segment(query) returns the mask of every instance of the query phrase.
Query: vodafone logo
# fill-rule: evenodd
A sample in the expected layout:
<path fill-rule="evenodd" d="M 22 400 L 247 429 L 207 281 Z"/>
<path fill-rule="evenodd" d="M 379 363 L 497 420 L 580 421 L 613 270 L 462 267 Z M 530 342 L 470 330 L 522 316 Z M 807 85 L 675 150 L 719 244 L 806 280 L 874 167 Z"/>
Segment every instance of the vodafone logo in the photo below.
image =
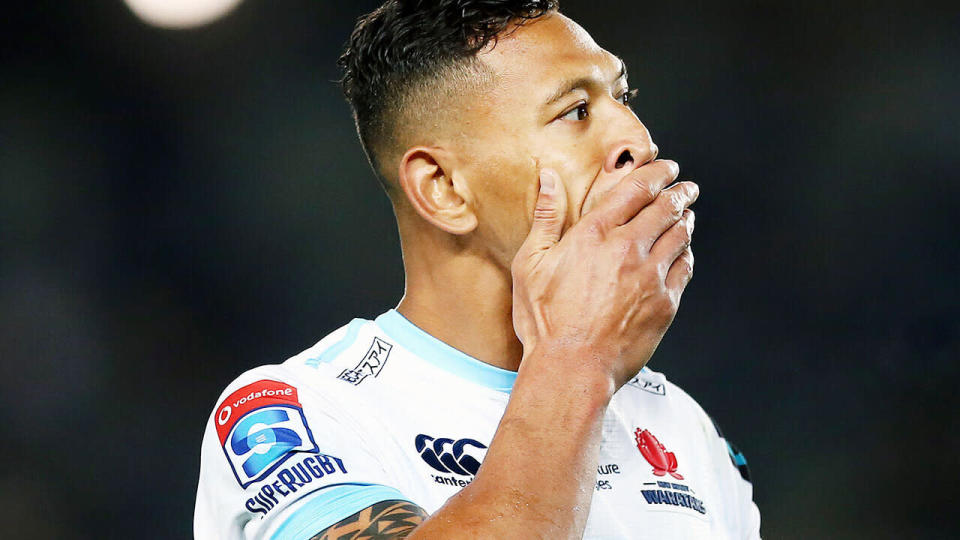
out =
<path fill-rule="evenodd" d="M 287 398 L 294 395 L 294 389 L 290 387 L 276 390 L 267 388 L 256 391 L 252 391 L 247 395 L 234 402 L 232 406 L 237 407 L 250 401 L 264 397 Z"/>
<path fill-rule="evenodd" d="M 232 407 L 238 407 L 256 399 L 267 397 L 280 399 L 293 397 L 294 402 L 296 400 L 295 391 L 292 387 L 285 388 L 276 390 L 267 388 L 257 391 L 253 391 L 237 400 L 232 401 L 233 405 L 225 405 L 218 414 L 217 421 L 220 426 L 224 426 L 229 420 L 232 414 Z"/>
<path fill-rule="evenodd" d="M 222 444 L 226 441 L 228 433 L 235 423 L 252 411 L 256 409 L 272 405 L 291 405 L 300 407 L 296 388 L 284 382 L 271 380 L 259 380 L 235 391 L 220 402 L 216 411 L 216 421 L 215 426 Z"/>
<path fill-rule="evenodd" d="M 221 409 L 217 417 L 217 421 L 220 426 L 224 426 L 230 417 L 232 412 L 232 408 L 228 405 Z"/>

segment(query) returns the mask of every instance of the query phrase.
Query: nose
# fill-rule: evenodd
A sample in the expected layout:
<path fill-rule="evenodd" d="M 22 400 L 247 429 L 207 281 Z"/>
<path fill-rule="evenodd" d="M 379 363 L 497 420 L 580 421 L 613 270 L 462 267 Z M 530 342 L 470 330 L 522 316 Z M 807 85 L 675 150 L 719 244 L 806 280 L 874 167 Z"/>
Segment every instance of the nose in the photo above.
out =
<path fill-rule="evenodd" d="M 604 160 L 603 169 L 605 173 L 612 174 L 618 172 L 625 174 L 656 158 L 658 151 L 657 145 L 647 136 L 643 142 L 635 141 L 621 141 L 612 145 Z"/>

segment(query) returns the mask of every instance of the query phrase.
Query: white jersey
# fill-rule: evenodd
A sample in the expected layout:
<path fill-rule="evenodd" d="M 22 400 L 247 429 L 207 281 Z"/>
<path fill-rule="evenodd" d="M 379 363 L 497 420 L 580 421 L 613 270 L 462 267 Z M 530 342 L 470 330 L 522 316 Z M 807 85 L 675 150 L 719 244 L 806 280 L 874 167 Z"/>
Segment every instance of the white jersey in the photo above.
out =
<path fill-rule="evenodd" d="M 516 375 L 472 358 L 425 333 L 393 309 L 372 321 L 357 319 L 283 364 L 262 366 L 244 373 L 223 392 L 204 433 L 194 527 L 197 539 L 305 539 L 375 503 L 388 500 L 411 501 L 431 514 L 474 479 L 507 404 Z M 712 422 L 695 401 L 661 375 L 646 368 L 616 393 L 605 415 L 596 483 L 584 538 L 595 539 L 759 539 L 759 513 L 752 500 L 752 487 L 742 474 L 746 462 L 722 438 Z M 564 437 L 564 425 L 557 424 L 557 438 Z"/>

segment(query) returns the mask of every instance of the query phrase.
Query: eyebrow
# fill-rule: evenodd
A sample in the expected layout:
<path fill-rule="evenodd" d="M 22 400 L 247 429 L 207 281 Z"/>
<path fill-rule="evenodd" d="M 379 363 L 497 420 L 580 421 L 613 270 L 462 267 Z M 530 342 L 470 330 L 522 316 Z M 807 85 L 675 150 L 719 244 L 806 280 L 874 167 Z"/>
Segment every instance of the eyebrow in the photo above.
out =
<path fill-rule="evenodd" d="M 586 88 L 597 84 L 597 80 L 592 77 L 579 77 L 564 82 L 557 91 L 552 94 L 544 103 L 543 107 L 548 107 L 574 90 Z M 623 78 L 627 77 L 627 70 L 626 63 L 619 57 L 620 69 L 618 75 L 612 80 L 617 81 Z"/>

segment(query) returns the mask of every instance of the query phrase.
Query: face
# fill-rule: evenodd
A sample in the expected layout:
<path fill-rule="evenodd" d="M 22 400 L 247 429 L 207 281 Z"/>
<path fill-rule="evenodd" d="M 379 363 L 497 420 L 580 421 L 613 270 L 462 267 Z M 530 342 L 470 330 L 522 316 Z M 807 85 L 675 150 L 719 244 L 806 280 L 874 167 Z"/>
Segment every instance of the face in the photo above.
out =
<path fill-rule="evenodd" d="M 629 91 L 624 66 L 620 59 L 599 47 L 581 27 L 561 14 L 553 13 L 528 23 L 477 56 L 497 75 L 490 90 L 473 98 L 475 102 L 462 104 L 461 133 L 453 146 L 458 157 L 457 171 L 471 188 L 473 206 L 479 221 L 476 233 L 493 256 L 507 267 L 530 229 L 539 183 L 539 170 L 550 167 L 559 173 L 568 196 L 568 226 L 573 224 L 626 174 L 655 157 L 657 151 L 646 129 L 626 103 Z"/>

